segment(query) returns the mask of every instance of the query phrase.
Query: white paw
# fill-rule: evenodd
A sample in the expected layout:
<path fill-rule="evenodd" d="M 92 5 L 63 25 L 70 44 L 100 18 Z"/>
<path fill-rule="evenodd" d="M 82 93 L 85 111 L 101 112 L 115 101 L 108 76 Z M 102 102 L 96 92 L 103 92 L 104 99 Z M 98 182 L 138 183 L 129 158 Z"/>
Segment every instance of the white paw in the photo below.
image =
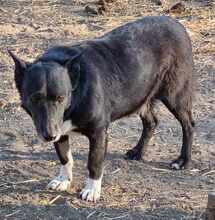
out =
<path fill-rule="evenodd" d="M 176 170 L 180 170 L 180 167 L 178 163 L 172 163 L 171 166 L 171 168 Z"/>
<path fill-rule="evenodd" d="M 59 176 L 57 177 L 50 182 L 47 186 L 48 189 L 59 191 L 65 191 L 69 189 L 71 185 L 71 181 L 68 179 L 63 178 L 65 177 Z"/>
<path fill-rule="evenodd" d="M 91 201 L 95 202 L 99 200 L 101 192 L 101 178 L 98 180 L 94 180 L 89 178 L 87 181 L 87 183 L 83 190 L 82 190 L 80 194 L 81 198 L 82 199 L 87 201 Z"/>
<path fill-rule="evenodd" d="M 47 186 L 48 190 L 49 189 L 60 191 L 65 191 L 69 189 L 71 185 L 72 179 L 72 169 L 73 163 L 71 155 L 69 158 L 69 162 L 65 165 L 61 167 L 59 175 L 52 180 Z"/>

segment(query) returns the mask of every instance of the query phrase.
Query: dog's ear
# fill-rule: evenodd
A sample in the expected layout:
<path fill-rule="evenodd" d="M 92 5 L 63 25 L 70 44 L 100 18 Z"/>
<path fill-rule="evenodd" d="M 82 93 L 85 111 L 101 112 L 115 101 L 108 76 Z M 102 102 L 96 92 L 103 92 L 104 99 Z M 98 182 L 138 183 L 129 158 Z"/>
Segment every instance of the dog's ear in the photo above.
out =
<path fill-rule="evenodd" d="M 66 62 L 66 67 L 68 70 L 72 85 L 72 90 L 74 91 L 78 86 L 80 79 L 80 74 L 81 70 L 80 65 L 80 58 L 82 54 L 80 54 L 82 53 L 78 54 L 74 57 Z"/>
<path fill-rule="evenodd" d="M 9 55 L 11 56 L 15 64 L 15 80 L 16 86 L 19 92 L 21 93 L 21 89 L 24 76 L 24 73 L 27 67 L 27 63 L 24 61 L 20 59 L 14 54 L 9 50 L 8 51 Z"/>

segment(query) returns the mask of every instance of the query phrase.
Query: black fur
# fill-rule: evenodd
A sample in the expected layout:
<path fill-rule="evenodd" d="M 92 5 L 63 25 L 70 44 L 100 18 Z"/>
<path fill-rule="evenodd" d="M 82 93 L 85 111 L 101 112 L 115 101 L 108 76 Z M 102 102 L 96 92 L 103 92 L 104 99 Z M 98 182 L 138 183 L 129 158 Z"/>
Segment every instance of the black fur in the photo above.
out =
<path fill-rule="evenodd" d="M 187 165 L 190 160 L 193 135 L 192 103 L 193 81 L 192 76 L 193 68 L 192 49 L 190 40 L 183 26 L 169 17 L 163 16 L 159 17 L 147 17 L 120 27 L 96 39 L 83 42 L 76 45 L 55 47 L 48 50 L 42 56 L 24 70 L 19 68 L 20 64 L 18 58 L 14 58 L 16 65 L 15 78 L 17 82 L 17 87 L 21 95 L 23 105 L 32 116 L 38 131 L 47 140 L 51 140 L 65 120 L 71 120 L 77 131 L 87 136 L 90 142 L 90 148 L 88 166 L 90 178 L 97 179 L 101 176 L 107 145 L 107 129 L 111 122 L 135 112 L 140 115 L 143 125 L 143 132 L 137 145 L 126 154 L 128 159 L 140 160 L 143 156 L 145 147 L 152 136 L 157 124 L 157 120 L 153 110 L 153 105 L 156 100 L 162 101 L 169 110 L 181 124 L 183 133 L 183 142 L 181 154 L 175 161 L 181 168 Z M 62 138 L 54 145 L 58 147 L 68 149 L 68 139 Z M 57 147 L 57 152 L 63 165 L 67 162 L 64 156 L 67 150 L 62 150 L 60 154 Z M 29 101 L 36 92 L 43 95 L 39 97 L 40 104 Z M 58 96 L 63 96 L 64 102 L 60 103 L 56 101 Z M 22 86 L 19 85 L 22 79 Z"/>

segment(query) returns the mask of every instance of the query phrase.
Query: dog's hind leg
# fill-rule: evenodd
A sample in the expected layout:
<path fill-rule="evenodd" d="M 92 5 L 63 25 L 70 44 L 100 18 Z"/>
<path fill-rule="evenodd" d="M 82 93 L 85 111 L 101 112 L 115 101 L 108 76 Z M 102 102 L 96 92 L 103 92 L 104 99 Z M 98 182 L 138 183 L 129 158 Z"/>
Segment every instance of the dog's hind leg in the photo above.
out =
<path fill-rule="evenodd" d="M 191 100 L 190 94 L 179 95 L 179 93 L 175 98 L 171 97 L 167 97 L 162 100 L 162 101 L 168 109 L 175 117 L 180 123 L 182 128 L 183 137 L 183 141 L 180 156 L 171 163 L 171 168 L 174 169 L 178 170 L 183 168 L 187 168 L 189 164 L 191 157 L 191 152 L 193 137 L 193 132 L 194 122 L 192 118 L 191 107 L 191 102 L 188 100 Z"/>
<path fill-rule="evenodd" d="M 141 112 L 140 111 L 140 116 L 142 121 L 143 129 L 141 136 L 137 144 L 134 148 L 130 150 L 126 153 L 126 157 L 127 159 L 136 160 L 141 160 L 143 156 L 146 149 L 146 147 L 151 138 L 158 123 L 158 121 L 153 111 L 153 104 L 146 104 L 148 105 L 144 105 Z"/>
<path fill-rule="evenodd" d="M 73 160 L 70 147 L 69 146 L 69 137 L 65 135 L 66 136 L 62 136 L 59 141 L 55 142 L 54 145 L 58 156 L 62 165 L 59 175 L 52 180 L 48 185 L 47 187 L 50 189 L 61 191 L 65 191 L 66 190 L 70 187 L 72 179 L 72 174 Z"/>

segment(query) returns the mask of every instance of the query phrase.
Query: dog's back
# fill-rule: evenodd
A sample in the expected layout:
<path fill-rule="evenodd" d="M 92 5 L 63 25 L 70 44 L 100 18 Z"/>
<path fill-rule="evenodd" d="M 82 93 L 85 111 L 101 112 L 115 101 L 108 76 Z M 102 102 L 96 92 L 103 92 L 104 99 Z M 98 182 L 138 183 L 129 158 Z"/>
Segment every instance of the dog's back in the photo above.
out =
<path fill-rule="evenodd" d="M 100 79 L 108 99 L 111 103 L 112 121 L 122 116 L 130 113 L 141 106 L 145 101 L 155 97 L 159 99 L 159 91 L 169 89 L 177 84 L 177 89 L 182 90 L 185 82 L 192 82 L 192 70 L 193 66 L 191 42 L 183 26 L 171 18 L 162 16 L 163 17 L 147 17 L 134 22 L 129 23 L 114 30 L 95 40 L 86 42 L 90 46 L 85 51 L 87 59 L 90 64 L 89 68 L 94 68 L 93 73 L 97 72 L 98 78 Z"/>

